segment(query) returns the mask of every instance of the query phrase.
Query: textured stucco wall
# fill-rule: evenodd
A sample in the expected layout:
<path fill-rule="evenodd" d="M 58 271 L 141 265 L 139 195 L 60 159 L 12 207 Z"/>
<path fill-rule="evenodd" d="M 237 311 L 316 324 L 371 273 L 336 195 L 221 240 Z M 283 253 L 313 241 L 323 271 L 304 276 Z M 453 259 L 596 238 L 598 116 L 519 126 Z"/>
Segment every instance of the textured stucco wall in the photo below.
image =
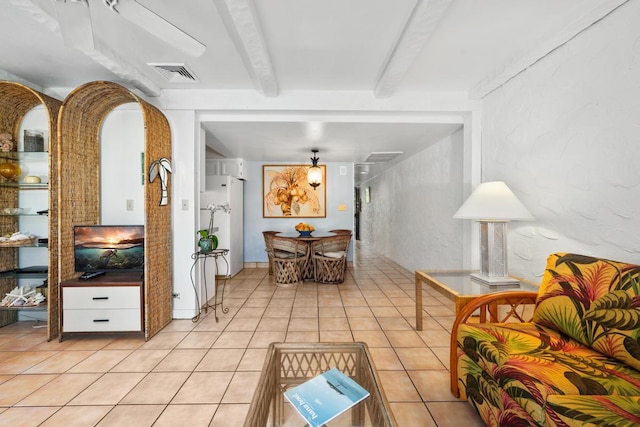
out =
<path fill-rule="evenodd" d="M 510 223 L 509 244 L 509 272 L 538 282 L 543 271 L 546 255 L 556 251 L 570 251 L 640 264 L 640 82 L 640 1 L 628 3 L 550 54 L 485 98 L 483 108 L 483 181 L 505 180 L 536 218 L 532 223 Z"/>
<path fill-rule="evenodd" d="M 451 218 L 463 201 L 463 133 L 459 131 L 453 135 L 429 146 L 419 153 L 389 169 L 361 186 L 362 209 L 361 216 L 361 240 L 377 252 L 393 260 L 409 270 L 424 269 L 462 269 L 462 244 L 463 222 Z M 370 187 L 371 203 L 364 203 L 364 193 L 366 187 Z"/>

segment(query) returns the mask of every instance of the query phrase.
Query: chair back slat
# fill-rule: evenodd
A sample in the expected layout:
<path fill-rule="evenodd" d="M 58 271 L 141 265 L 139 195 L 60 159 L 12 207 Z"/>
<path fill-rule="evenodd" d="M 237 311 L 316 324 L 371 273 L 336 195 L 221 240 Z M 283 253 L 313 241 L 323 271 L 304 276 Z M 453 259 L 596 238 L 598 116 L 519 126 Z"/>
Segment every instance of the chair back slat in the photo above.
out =
<path fill-rule="evenodd" d="M 312 243 L 312 252 L 313 254 L 317 253 L 320 254 L 328 252 L 334 252 L 343 251 L 347 252 L 351 240 L 351 236 L 345 234 L 321 239 Z"/>
<path fill-rule="evenodd" d="M 275 235 L 272 239 L 272 246 L 273 250 L 277 250 L 294 254 L 297 256 L 306 256 L 308 248 L 308 244 L 299 240 L 295 238 L 277 237 Z"/>

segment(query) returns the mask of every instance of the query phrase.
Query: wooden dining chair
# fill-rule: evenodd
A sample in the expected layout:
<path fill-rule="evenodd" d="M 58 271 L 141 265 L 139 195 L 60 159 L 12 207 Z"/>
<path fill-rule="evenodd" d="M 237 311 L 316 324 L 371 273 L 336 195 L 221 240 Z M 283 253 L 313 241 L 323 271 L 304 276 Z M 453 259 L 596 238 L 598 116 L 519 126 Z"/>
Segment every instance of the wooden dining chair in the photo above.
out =
<path fill-rule="evenodd" d="M 339 235 L 345 234 L 352 235 L 352 230 L 348 229 L 332 229 L 334 230 L 330 230 L 330 232 L 335 233 Z"/>
<path fill-rule="evenodd" d="M 314 277 L 316 282 L 334 284 L 343 283 L 345 276 L 348 250 L 351 239 L 351 234 L 338 234 L 337 236 L 322 239 L 312 243 L 311 252 L 310 256 L 312 257 L 314 268 Z"/>
<path fill-rule="evenodd" d="M 272 239 L 279 231 L 262 231 L 265 243 L 265 248 L 268 257 L 268 261 L 269 275 L 273 275 L 273 256 Z"/>
<path fill-rule="evenodd" d="M 338 235 L 347 235 L 352 236 L 352 230 L 350 229 L 334 229 L 329 231 L 335 233 Z M 348 265 L 348 264 L 346 261 L 344 267 L 346 273 Z"/>
<path fill-rule="evenodd" d="M 292 286 L 302 282 L 302 270 L 308 258 L 308 244 L 295 238 L 289 238 L 273 236 L 271 240 L 273 259 L 273 274 L 276 286 Z"/>

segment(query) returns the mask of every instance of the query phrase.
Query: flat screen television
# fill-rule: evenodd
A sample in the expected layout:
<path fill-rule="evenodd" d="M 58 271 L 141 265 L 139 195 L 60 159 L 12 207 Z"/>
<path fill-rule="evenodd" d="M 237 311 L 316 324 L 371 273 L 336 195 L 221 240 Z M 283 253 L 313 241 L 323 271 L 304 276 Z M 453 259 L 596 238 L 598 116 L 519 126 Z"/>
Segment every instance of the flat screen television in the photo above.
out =
<path fill-rule="evenodd" d="M 144 225 L 79 225 L 74 227 L 74 253 L 75 271 L 84 273 L 89 272 L 124 271 L 144 271 Z"/>

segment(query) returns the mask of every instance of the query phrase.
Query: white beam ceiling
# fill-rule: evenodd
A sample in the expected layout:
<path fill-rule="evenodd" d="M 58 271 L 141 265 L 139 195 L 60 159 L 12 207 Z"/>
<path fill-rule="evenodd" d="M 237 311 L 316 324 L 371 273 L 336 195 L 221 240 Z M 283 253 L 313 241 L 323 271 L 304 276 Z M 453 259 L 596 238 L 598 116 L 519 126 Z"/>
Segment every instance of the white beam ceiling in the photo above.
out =
<path fill-rule="evenodd" d="M 452 0 L 418 0 L 410 16 L 384 66 L 375 88 L 375 97 L 390 97 L 427 42 L 437 26 Z"/>
<path fill-rule="evenodd" d="M 543 58 L 598 22 L 618 8 L 630 0 L 602 0 L 599 4 L 588 10 L 578 7 L 572 16 L 576 18 L 567 24 L 562 30 L 553 34 L 529 52 L 496 70 L 469 91 L 470 99 L 482 99 L 496 89 L 503 85 L 538 61 Z"/>
<path fill-rule="evenodd" d="M 273 97 L 278 95 L 278 85 L 259 20 L 256 13 L 252 0 L 215 0 L 215 4 L 230 37 L 233 41 L 257 90 L 264 95 Z"/>
<path fill-rule="evenodd" d="M 147 96 L 156 97 L 160 95 L 160 88 L 129 62 L 125 60 L 94 35 L 94 50 L 79 50 L 84 54 L 122 79 L 128 82 L 134 86 Z M 21 8 L 28 13 L 33 19 L 42 24 L 56 35 L 61 36 L 61 31 L 60 26 L 55 17 L 51 16 L 51 11 L 44 10 L 38 5 L 29 0 L 11 0 L 12 4 Z"/>

